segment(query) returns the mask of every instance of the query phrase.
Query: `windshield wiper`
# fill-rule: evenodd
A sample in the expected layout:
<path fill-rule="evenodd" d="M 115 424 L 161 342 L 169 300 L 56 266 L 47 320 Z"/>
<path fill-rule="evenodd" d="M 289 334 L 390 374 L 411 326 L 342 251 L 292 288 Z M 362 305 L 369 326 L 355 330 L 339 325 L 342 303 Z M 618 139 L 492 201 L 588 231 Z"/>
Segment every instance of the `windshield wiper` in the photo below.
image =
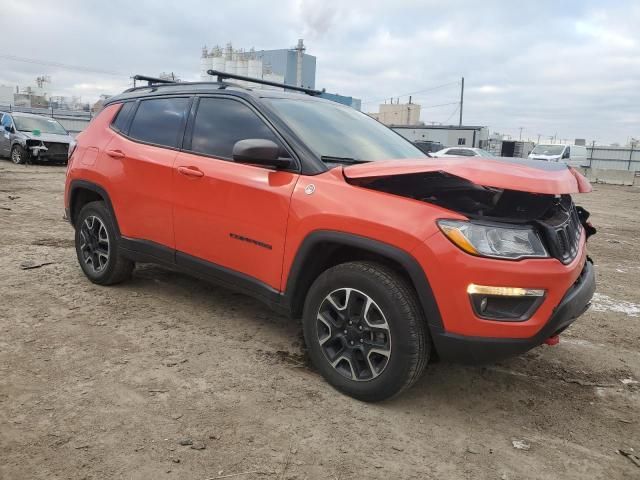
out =
<path fill-rule="evenodd" d="M 368 160 L 361 160 L 348 157 L 326 156 L 321 156 L 321 160 L 324 162 L 333 163 L 355 164 L 364 163 L 368 163 Z"/>

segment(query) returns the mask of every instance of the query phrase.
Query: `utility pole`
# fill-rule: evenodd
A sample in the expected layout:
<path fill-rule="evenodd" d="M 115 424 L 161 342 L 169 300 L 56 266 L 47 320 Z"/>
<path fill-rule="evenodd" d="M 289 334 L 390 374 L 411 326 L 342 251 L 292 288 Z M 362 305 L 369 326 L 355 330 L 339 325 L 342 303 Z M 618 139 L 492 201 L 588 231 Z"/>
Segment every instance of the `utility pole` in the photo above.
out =
<path fill-rule="evenodd" d="M 536 144 L 537 146 L 540 142 L 541 134 L 538 134 L 537 136 L 537 140 Z"/>
<path fill-rule="evenodd" d="M 461 90 L 460 103 L 459 122 L 459 126 L 462 126 L 463 118 L 463 111 L 464 91 L 464 77 L 462 77 L 461 80 Z"/>
<path fill-rule="evenodd" d="M 519 139 L 521 142 L 522 138 L 522 135 L 523 127 L 519 127 Z"/>

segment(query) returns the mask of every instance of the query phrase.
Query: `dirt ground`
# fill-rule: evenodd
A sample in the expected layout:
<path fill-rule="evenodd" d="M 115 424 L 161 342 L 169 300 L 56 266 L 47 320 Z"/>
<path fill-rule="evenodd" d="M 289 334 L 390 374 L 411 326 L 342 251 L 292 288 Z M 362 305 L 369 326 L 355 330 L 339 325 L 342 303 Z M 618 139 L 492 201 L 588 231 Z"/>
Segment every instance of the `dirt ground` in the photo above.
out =
<path fill-rule="evenodd" d="M 76 262 L 72 228 L 62 220 L 64 168 L 52 166 L 15 166 L 0 160 L 0 479 L 305 479 L 530 479 L 639 479 L 640 467 L 617 450 L 640 452 L 640 275 L 640 188 L 596 185 L 594 193 L 579 198 L 600 230 L 588 246 L 598 268 L 598 293 L 592 309 L 562 336 L 558 347 L 540 347 L 519 358 L 480 368 L 434 363 L 415 387 L 398 398 L 381 404 L 364 404 L 337 393 L 306 365 L 299 324 L 271 312 L 252 299 L 156 266 L 139 265 L 131 281 L 115 287 L 98 287 L 86 280 Z M 52 263 L 25 271 L 21 266 L 43 262 Z"/>

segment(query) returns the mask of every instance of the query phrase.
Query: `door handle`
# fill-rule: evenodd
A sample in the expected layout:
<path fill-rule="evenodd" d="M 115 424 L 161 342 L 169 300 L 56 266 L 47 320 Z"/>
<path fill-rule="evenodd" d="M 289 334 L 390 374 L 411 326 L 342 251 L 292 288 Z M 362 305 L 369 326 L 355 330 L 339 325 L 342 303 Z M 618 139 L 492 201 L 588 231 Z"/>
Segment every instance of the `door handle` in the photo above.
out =
<path fill-rule="evenodd" d="M 186 176 L 195 177 L 203 177 L 205 173 L 201 171 L 195 167 L 193 167 L 179 166 L 177 169 L 179 173 Z"/>
<path fill-rule="evenodd" d="M 113 158 L 116 158 L 120 159 L 125 157 L 125 155 L 122 151 L 118 150 L 107 150 L 106 153 L 109 156 Z"/>

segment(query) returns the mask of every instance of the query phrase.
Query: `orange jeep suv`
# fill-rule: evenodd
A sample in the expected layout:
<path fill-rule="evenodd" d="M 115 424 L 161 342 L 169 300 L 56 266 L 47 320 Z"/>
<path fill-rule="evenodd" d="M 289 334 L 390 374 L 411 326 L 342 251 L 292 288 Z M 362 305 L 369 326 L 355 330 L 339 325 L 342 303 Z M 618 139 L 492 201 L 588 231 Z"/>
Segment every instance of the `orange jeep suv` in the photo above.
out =
<path fill-rule="evenodd" d="M 109 99 L 104 109 L 79 136 L 68 166 L 65 193 L 66 216 L 74 227 L 78 262 L 90 281 L 104 286 L 121 282 L 131 275 L 136 261 L 162 264 L 252 295 L 293 318 L 301 318 L 309 357 L 326 380 L 340 391 L 364 401 L 378 401 L 402 392 L 421 376 L 430 358 L 478 364 L 520 354 L 545 342 L 554 344 L 558 335 L 588 308 L 595 289 L 594 268 L 586 253 L 586 240 L 595 230 L 588 222 L 588 211 L 574 205 L 570 194 L 590 191 L 590 185 L 579 173 L 563 164 L 528 160 L 465 158 L 431 158 L 395 132 L 354 109 L 317 97 L 319 92 L 300 88 L 255 89 L 221 79 L 207 83 L 163 83 L 153 81 Z"/>

